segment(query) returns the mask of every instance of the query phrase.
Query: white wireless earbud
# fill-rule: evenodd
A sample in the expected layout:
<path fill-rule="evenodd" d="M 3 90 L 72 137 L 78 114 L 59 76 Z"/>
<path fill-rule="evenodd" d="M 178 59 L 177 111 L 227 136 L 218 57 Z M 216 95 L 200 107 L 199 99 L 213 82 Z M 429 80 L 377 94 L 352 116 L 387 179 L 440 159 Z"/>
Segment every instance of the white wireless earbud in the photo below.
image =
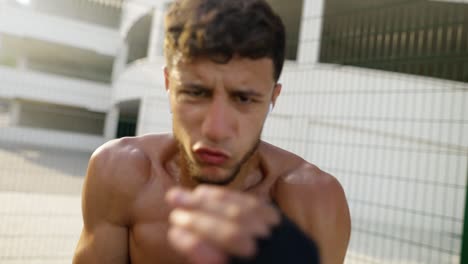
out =
<path fill-rule="evenodd" d="M 273 109 L 273 103 L 270 103 L 269 106 L 268 114 L 270 114 Z"/>

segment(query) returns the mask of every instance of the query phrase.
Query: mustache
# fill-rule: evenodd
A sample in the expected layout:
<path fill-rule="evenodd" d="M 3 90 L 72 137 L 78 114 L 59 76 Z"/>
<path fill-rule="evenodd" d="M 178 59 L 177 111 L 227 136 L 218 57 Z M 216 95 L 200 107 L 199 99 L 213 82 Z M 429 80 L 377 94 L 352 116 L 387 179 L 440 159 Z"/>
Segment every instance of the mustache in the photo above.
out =
<path fill-rule="evenodd" d="M 190 159 L 189 155 L 180 140 L 178 140 L 178 147 L 180 152 L 179 163 L 180 168 L 182 172 L 191 178 L 191 179 L 199 184 L 203 184 L 219 186 L 224 186 L 228 185 L 234 181 L 237 177 L 242 168 L 246 165 L 248 161 L 254 154 L 258 149 L 261 141 L 259 136 L 254 144 L 249 150 L 242 158 L 233 168 L 230 174 L 226 177 L 222 179 L 218 179 L 214 180 L 208 177 L 204 177 L 204 175 L 198 175 L 193 172 L 196 171 L 197 165 Z"/>

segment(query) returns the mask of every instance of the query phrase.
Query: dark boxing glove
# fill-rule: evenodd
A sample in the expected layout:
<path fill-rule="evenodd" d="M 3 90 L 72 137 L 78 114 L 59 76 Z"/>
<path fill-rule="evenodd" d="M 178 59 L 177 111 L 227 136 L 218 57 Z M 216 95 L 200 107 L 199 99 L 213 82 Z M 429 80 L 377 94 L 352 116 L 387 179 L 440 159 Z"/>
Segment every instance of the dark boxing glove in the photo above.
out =
<path fill-rule="evenodd" d="M 282 214 L 280 224 L 272 229 L 270 237 L 258 240 L 257 249 L 257 254 L 253 257 L 248 259 L 244 258 L 234 257 L 230 258 L 230 264 L 307 264 L 316 264 L 320 263 L 318 249 L 316 243 L 301 231 L 298 226 Z"/>

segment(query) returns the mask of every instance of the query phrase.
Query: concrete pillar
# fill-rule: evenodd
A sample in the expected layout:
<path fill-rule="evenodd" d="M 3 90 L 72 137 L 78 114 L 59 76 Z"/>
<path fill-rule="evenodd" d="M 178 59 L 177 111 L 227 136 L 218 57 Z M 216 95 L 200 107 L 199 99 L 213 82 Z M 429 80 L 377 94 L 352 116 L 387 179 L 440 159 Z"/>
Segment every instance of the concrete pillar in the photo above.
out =
<path fill-rule="evenodd" d="M 150 61 L 156 57 L 163 57 L 164 28 L 164 22 L 165 4 L 161 3 L 156 6 L 153 11 L 153 17 L 150 37 L 149 44 L 148 57 Z"/>
<path fill-rule="evenodd" d="M 128 44 L 123 40 L 122 39 L 122 43 L 119 49 L 119 51 L 114 61 L 113 68 L 112 76 L 112 80 L 115 81 L 125 69 L 128 56 Z"/>
<path fill-rule="evenodd" d="M 28 68 L 28 64 L 29 64 L 27 56 L 21 55 L 16 59 L 16 68 L 21 71 L 26 71 Z"/>
<path fill-rule="evenodd" d="M 19 100 L 12 100 L 10 104 L 10 113 L 9 122 L 9 126 L 18 126 L 20 122 L 21 110 L 21 104 Z"/>
<path fill-rule="evenodd" d="M 144 128 L 143 120 L 145 119 L 145 108 L 144 104 L 147 100 L 146 101 L 144 96 L 139 102 L 138 108 L 137 123 L 135 134 L 137 136 L 144 134 L 143 132 Z"/>
<path fill-rule="evenodd" d="M 123 37 L 127 36 L 129 30 L 136 21 L 143 16 L 149 12 L 153 8 L 151 3 L 139 0 L 129 0 L 124 2 L 122 8 L 121 25 L 120 29 L 120 33 Z M 158 5 L 159 4 L 154 3 L 154 5 Z M 160 3 L 160 0 L 156 1 Z"/>
<path fill-rule="evenodd" d="M 119 116 L 119 110 L 117 106 L 113 106 L 107 113 L 106 115 L 104 127 L 104 136 L 106 140 L 110 140 L 115 138 L 116 136 L 118 126 Z"/>
<path fill-rule="evenodd" d="M 4 101 L 0 99 L 0 127 L 4 127 L 9 125 L 10 123 L 9 118 L 10 120 L 10 106 L 12 104 L 8 101 Z"/>
<path fill-rule="evenodd" d="M 298 62 L 303 63 L 318 63 L 319 58 L 320 46 L 321 28 L 322 28 L 324 5 L 325 0 L 304 0 L 302 16 L 300 38 L 299 36 L 298 58 Z"/>

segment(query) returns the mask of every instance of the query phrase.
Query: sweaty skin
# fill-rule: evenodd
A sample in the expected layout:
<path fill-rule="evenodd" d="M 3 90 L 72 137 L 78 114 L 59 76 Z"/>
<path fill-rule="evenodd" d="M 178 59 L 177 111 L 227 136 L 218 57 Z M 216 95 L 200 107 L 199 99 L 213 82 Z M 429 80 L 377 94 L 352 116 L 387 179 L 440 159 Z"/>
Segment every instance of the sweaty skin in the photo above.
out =
<path fill-rule="evenodd" d="M 164 264 L 179 263 L 226 263 L 227 255 L 250 256 L 255 252 L 255 238 L 267 235 L 278 214 L 269 203 L 275 202 L 281 210 L 318 244 L 322 264 L 343 264 L 350 235 L 350 218 L 344 191 L 336 179 L 294 154 L 259 140 L 270 103 L 274 105 L 281 89 L 274 79 L 272 60 L 267 58 L 254 60 L 236 57 L 225 64 L 219 64 L 207 59 L 197 59 L 190 62 L 182 62 L 165 69 L 166 88 L 170 95 L 173 124 L 173 133 L 126 138 L 110 141 L 96 150 L 91 157 L 83 190 L 82 202 L 84 225 L 74 258 L 73 264 L 158 263 Z M 215 183 L 223 186 L 209 187 L 201 183 Z"/>
<path fill-rule="evenodd" d="M 171 135 L 147 135 L 141 137 L 120 139 L 108 143 L 97 150 L 92 156 L 85 184 L 83 200 L 84 226 L 74 263 L 131 263 L 135 264 L 156 263 L 186 263 L 184 259 L 169 245 L 167 239 L 169 207 L 164 200 L 165 193 L 172 187 L 178 185 L 177 179 L 170 175 L 178 146 Z M 260 182 L 253 181 L 244 191 L 267 200 L 275 201 L 284 213 L 296 223 L 312 238 L 318 243 L 323 263 L 343 263 L 350 233 L 349 213 L 342 188 L 334 177 L 324 172 L 295 155 L 263 142 L 259 145 L 258 154 L 263 174 Z"/>

